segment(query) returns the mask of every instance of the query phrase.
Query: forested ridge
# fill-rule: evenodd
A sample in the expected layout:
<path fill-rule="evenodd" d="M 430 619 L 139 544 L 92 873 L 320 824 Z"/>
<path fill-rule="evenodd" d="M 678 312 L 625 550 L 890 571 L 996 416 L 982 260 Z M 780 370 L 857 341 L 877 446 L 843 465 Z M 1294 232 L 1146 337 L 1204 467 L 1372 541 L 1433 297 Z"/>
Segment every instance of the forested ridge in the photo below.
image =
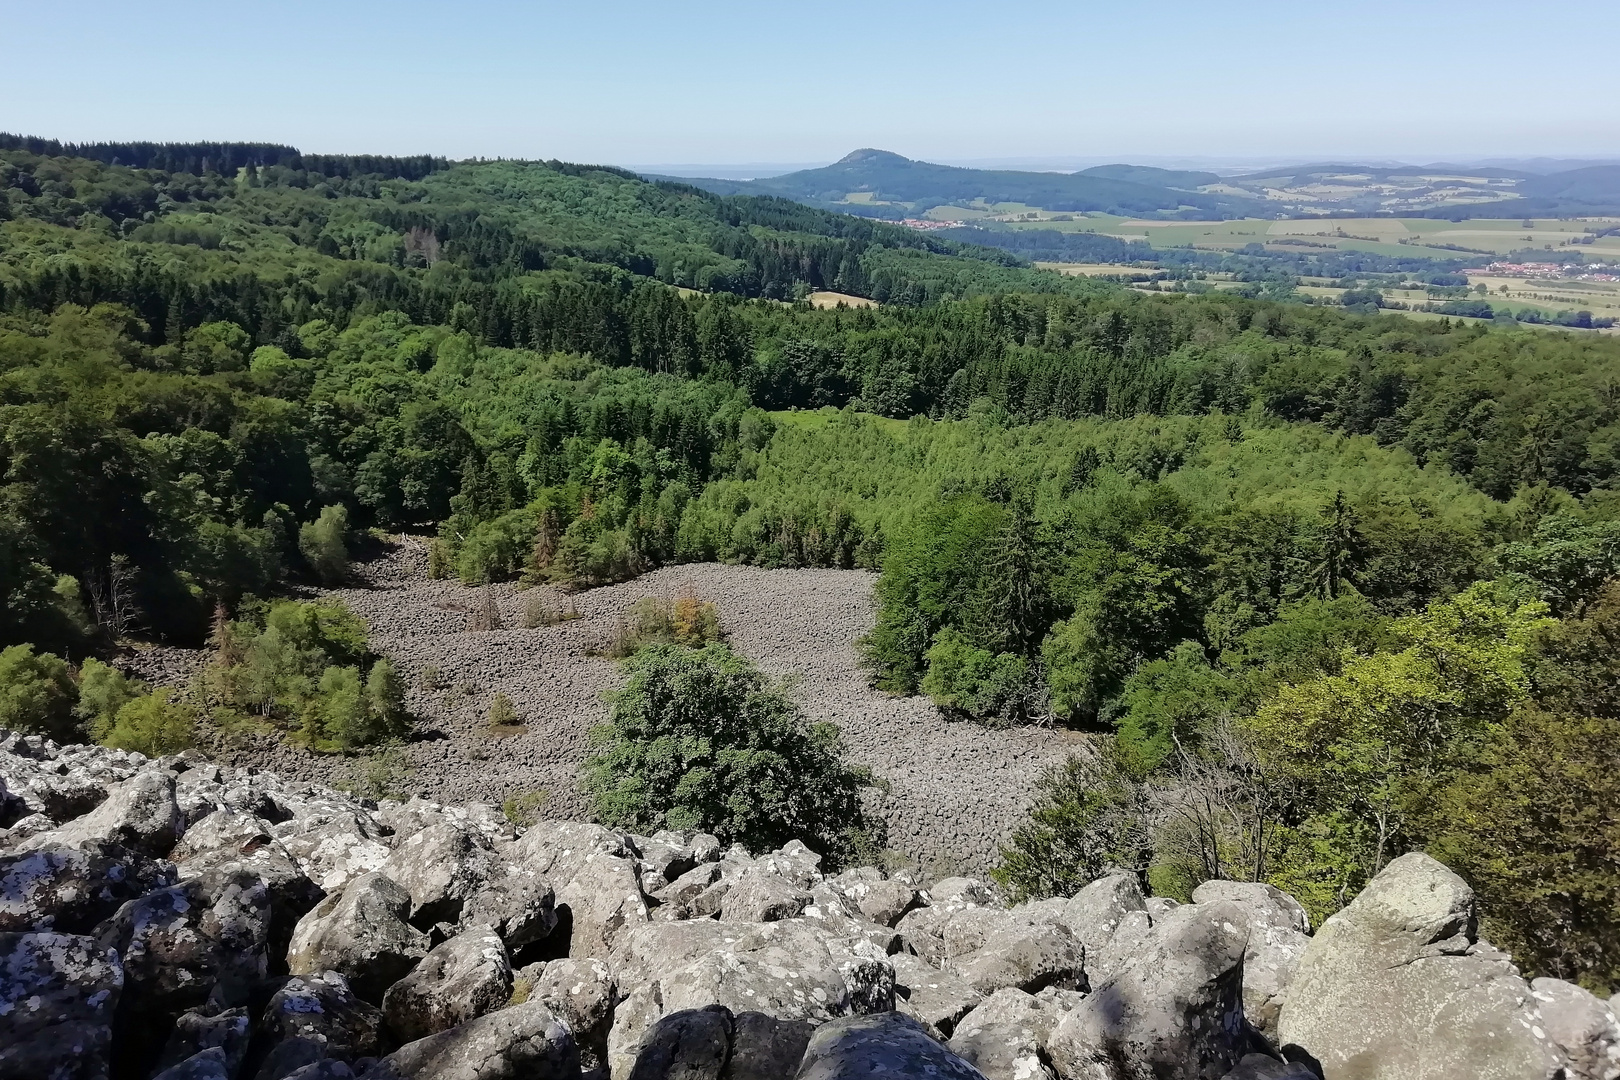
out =
<path fill-rule="evenodd" d="M 1138 868 L 1168 895 L 1223 875 L 1273 880 L 1325 915 L 1344 903 L 1390 857 L 1416 845 L 1444 853 L 1485 897 L 1494 935 L 1534 968 L 1612 987 L 1620 978 L 1620 835 L 1611 765 L 1620 744 L 1612 657 L 1620 626 L 1620 343 L 1611 338 L 1422 322 L 1220 295 L 1154 296 L 1034 271 L 1011 259 L 772 199 L 723 198 L 610 170 L 551 163 L 314 159 L 276 148 L 75 148 L 9 141 L 0 159 L 0 724 L 153 749 L 177 744 L 191 724 L 259 717 L 328 751 L 400 736 L 399 687 L 346 612 L 275 601 L 293 582 L 339 581 L 370 529 L 432 531 L 437 575 L 590 587 L 680 560 L 881 568 L 878 626 L 863 647 L 875 681 L 896 693 L 925 693 L 966 723 L 1064 723 L 1096 731 L 1107 752 L 1048 777 L 1044 802 L 1007 851 L 1006 884 L 1031 894 L 1064 888 L 1110 864 Z M 217 664 L 191 706 L 116 681 L 97 660 L 131 637 L 214 645 Z M 823 286 L 887 301 L 878 308 L 815 310 L 798 298 Z"/>

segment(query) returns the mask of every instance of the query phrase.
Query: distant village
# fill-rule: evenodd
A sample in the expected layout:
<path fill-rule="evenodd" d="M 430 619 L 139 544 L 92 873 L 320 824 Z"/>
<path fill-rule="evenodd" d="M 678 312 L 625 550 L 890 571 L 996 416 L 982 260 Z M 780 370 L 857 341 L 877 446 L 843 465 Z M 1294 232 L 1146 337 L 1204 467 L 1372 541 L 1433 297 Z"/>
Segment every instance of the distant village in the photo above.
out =
<path fill-rule="evenodd" d="M 1526 278 L 1553 278 L 1603 282 L 1620 282 L 1620 267 L 1599 263 L 1593 263 L 1582 266 L 1567 266 L 1556 263 L 1534 262 L 1524 263 L 1494 262 L 1483 268 L 1471 269 L 1462 272 L 1469 275 Z"/>

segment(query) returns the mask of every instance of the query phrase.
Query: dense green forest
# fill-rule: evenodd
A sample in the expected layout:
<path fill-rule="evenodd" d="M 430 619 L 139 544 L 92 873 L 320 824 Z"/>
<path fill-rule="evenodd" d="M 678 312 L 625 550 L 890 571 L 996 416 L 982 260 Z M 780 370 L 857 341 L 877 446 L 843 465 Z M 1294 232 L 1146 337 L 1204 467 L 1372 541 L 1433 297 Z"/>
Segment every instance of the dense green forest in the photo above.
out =
<path fill-rule="evenodd" d="M 1620 341 L 1366 314 L 1225 295 L 1152 295 L 1035 272 L 999 256 L 773 200 L 727 198 L 563 163 L 303 158 L 283 148 L 33 148 L 3 151 L 0 236 L 0 724 L 160 752 L 184 744 L 193 725 L 260 717 L 320 751 L 348 751 L 404 734 L 399 680 L 341 608 L 276 600 L 293 581 L 339 580 L 370 529 L 431 531 L 434 572 L 471 583 L 517 579 L 586 588 L 679 560 L 880 568 L 878 624 L 863 647 L 875 682 L 896 693 L 926 693 L 964 723 L 1062 723 L 1095 731 L 1101 752 L 1047 776 L 1041 804 L 1005 853 L 1004 882 L 1016 892 L 1066 891 L 1106 865 L 1132 865 L 1172 895 L 1218 876 L 1269 879 L 1299 894 L 1319 917 L 1345 902 L 1392 855 L 1418 845 L 1442 854 L 1480 889 L 1497 940 L 1536 971 L 1620 984 L 1620 835 L 1611 765 L 1620 743 L 1613 656 L 1620 631 Z M 98 660 L 131 637 L 213 646 L 198 706 L 153 693 Z M 816 310 L 795 298 L 825 284 L 889 299 L 879 308 Z"/>

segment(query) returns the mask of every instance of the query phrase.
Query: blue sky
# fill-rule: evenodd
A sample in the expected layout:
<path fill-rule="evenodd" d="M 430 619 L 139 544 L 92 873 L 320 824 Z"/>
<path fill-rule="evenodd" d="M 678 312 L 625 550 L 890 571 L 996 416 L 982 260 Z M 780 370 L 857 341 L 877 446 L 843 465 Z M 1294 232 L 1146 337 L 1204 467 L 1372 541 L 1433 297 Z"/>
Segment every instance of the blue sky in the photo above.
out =
<path fill-rule="evenodd" d="M 1208 3 L 981 2 L 764 4 L 714 3 L 329 2 L 115 4 L 0 1 L 0 128 L 68 139 L 249 139 L 287 142 L 307 150 L 531 157 L 626 163 L 826 162 L 864 145 L 935 160 L 1222 158 L 1294 160 L 1354 157 L 1418 160 L 1546 155 L 1620 157 L 1620 97 L 1612 90 L 1620 1 L 1567 0 L 1555 5 L 1504 0 Z"/>

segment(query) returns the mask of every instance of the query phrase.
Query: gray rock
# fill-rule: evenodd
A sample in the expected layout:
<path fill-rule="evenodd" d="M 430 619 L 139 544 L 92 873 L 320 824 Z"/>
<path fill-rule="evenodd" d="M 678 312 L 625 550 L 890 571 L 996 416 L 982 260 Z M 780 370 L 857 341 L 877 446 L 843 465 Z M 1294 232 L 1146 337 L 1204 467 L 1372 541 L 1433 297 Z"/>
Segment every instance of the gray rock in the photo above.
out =
<path fill-rule="evenodd" d="M 1620 1026 L 1609 1004 L 1577 985 L 1555 978 L 1537 978 L 1531 984 L 1532 993 L 1538 1004 L 1546 1035 L 1562 1050 L 1571 1080 L 1615 1080 L 1620 1077 Z"/>
<path fill-rule="evenodd" d="M 640 1046 L 628 1074 L 629 1080 L 721 1080 L 730 1050 L 733 1017 L 725 1007 L 712 1006 L 701 1009 L 675 1011 L 660 1018 Z"/>
<path fill-rule="evenodd" d="M 103 948 L 91 937 L 48 933 L 0 933 L 0 1076 L 10 1080 L 102 1080 L 108 1076 L 113 1017 L 124 985 L 122 967 L 118 953 Z"/>
<path fill-rule="evenodd" d="M 1238 905 L 1247 917 L 1250 934 L 1244 962 L 1244 1010 L 1249 1023 L 1268 1037 L 1275 1035 L 1278 1018 L 1286 991 L 1308 944 L 1309 919 L 1305 909 L 1296 900 L 1269 884 L 1208 880 L 1193 892 L 1194 902 L 1199 904 L 1227 900 Z"/>
<path fill-rule="evenodd" d="M 254 1073 L 254 1080 L 283 1080 L 304 1070 L 324 1063 L 329 1060 L 326 1043 L 322 1040 L 306 1037 L 293 1037 L 274 1044 Z"/>
<path fill-rule="evenodd" d="M 868 1080 L 875 1075 L 903 1080 L 986 1080 L 981 1072 L 937 1042 L 918 1022 L 900 1013 L 887 1013 L 838 1019 L 820 1026 L 811 1037 L 796 1080 Z"/>
<path fill-rule="evenodd" d="M 952 1034 L 948 1045 L 953 1052 L 973 1065 L 990 1080 L 1052 1080 L 1053 1075 L 1043 1061 L 1046 1042 L 1058 1020 L 1058 1012 L 1036 998 L 1017 989 L 1008 988 L 996 992 L 965 1016 Z"/>
<path fill-rule="evenodd" d="M 175 796 L 174 779 L 169 773 L 148 768 L 114 787 L 94 810 L 54 830 L 28 838 L 16 850 L 27 851 L 54 844 L 77 846 L 93 840 L 107 841 L 155 857 L 166 857 L 175 844 L 184 824 Z"/>
<path fill-rule="evenodd" d="M 216 1047 L 203 1050 L 192 1056 L 163 1070 L 154 1076 L 151 1080 L 232 1080 L 232 1073 L 224 1050 Z"/>
<path fill-rule="evenodd" d="M 608 1068 L 608 1040 L 613 1024 L 618 988 L 607 962 L 594 958 L 570 958 L 549 962 L 532 985 L 529 997 L 540 1001 L 570 1028 L 580 1051 L 582 1068 L 587 1074 Z"/>
<path fill-rule="evenodd" d="M 579 1053 L 569 1029 L 540 1002 L 532 1001 L 493 1012 L 407 1045 L 375 1063 L 363 1075 L 364 1080 L 577 1080 L 580 1073 Z"/>
<path fill-rule="evenodd" d="M 568 952 L 570 956 L 608 956 L 624 933 L 648 921 L 648 910 L 632 858 L 593 853 L 579 860 L 577 870 L 570 880 L 556 892 L 557 909 L 567 908 L 570 928 Z"/>
<path fill-rule="evenodd" d="M 428 953 L 428 937 L 405 921 L 410 909 L 410 893 L 379 873 L 370 873 L 355 879 L 340 893 L 329 896 L 299 922 L 292 935 L 287 960 L 290 973 L 302 975 L 332 970 L 342 973 L 361 999 L 379 1004 L 387 988 L 407 974 Z"/>
<path fill-rule="evenodd" d="M 920 897 L 916 889 L 904 883 L 892 880 L 884 880 L 870 883 L 859 883 L 845 892 L 865 918 L 883 927 L 892 927 L 909 911 L 919 903 Z"/>
<path fill-rule="evenodd" d="M 32 932 L 52 930 L 68 934 L 88 933 L 126 902 L 176 882 L 175 868 L 103 841 L 90 840 L 74 848 L 54 843 L 26 852 L 0 856 L 0 932 Z"/>
<path fill-rule="evenodd" d="M 282 1080 L 351 1080 L 356 1075 L 347 1063 L 333 1059 L 326 1059 L 303 1066 L 286 1075 Z"/>
<path fill-rule="evenodd" d="M 237 1007 L 212 1015 L 203 1010 L 189 1010 L 178 1018 L 165 1046 L 159 1062 L 160 1069 L 172 1066 L 206 1050 L 217 1049 L 223 1054 L 229 1076 L 235 1076 L 241 1068 L 249 1046 L 251 1024 L 246 1008 Z"/>
<path fill-rule="evenodd" d="M 461 926 L 466 927 L 477 925 L 489 925 L 510 950 L 516 950 L 544 939 L 556 928 L 558 922 L 553 888 L 532 871 L 510 867 L 510 872 L 494 877 L 468 897 L 461 911 Z"/>
<path fill-rule="evenodd" d="M 1303 1064 L 1281 1061 L 1263 1054 L 1256 1053 L 1245 1056 L 1233 1070 L 1225 1075 L 1221 1080 L 1316 1080 L 1315 1074 Z"/>
<path fill-rule="evenodd" d="M 349 810 L 295 817 L 275 827 L 275 837 L 308 877 L 328 895 L 339 893 L 354 879 L 380 869 L 391 853 L 375 823 L 367 817 Z"/>
<path fill-rule="evenodd" d="M 1125 913 L 1111 937 L 1097 951 L 1088 951 L 1086 958 L 1086 970 L 1089 984 L 1100 985 L 1128 966 L 1146 948 L 1153 935 L 1154 919 L 1147 911 L 1134 911 Z M 1166 909 L 1166 914 L 1159 917 L 1165 918 L 1171 909 Z"/>
<path fill-rule="evenodd" d="M 1231 1070 L 1249 1048 L 1242 1010 L 1242 965 L 1248 934 L 1242 910 L 1229 902 L 1222 902 L 1179 910 L 1166 916 L 1155 928 L 1150 945 L 1133 963 L 1102 985 L 1062 1019 L 1048 1040 L 1048 1053 L 1059 1076 L 1099 1080 L 1211 1080 Z"/>
<path fill-rule="evenodd" d="M 917 1020 L 939 1038 L 949 1038 L 959 1020 L 978 1005 L 983 996 L 971 986 L 954 976 L 938 970 L 916 956 L 899 952 L 891 957 L 896 979 L 896 1008 Z"/>
<path fill-rule="evenodd" d="M 486 926 L 475 926 L 433 948 L 416 967 L 387 990 L 381 1006 L 389 1028 L 400 1043 L 414 1041 L 466 1022 L 506 1004 L 512 995 L 513 977 L 507 952 L 500 938 Z"/>
<path fill-rule="evenodd" d="M 1102 952 L 1131 915 L 1146 911 L 1146 904 L 1136 875 L 1129 873 L 1116 873 L 1092 881 L 1066 901 L 1059 903 L 1051 916 L 1070 929 L 1085 949 L 1088 956 Z"/>
<path fill-rule="evenodd" d="M 1464 1076 L 1477 1080 L 1548 1080 L 1561 1066 L 1558 1054 L 1543 1034 L 1541 1017 L 1529 988 L 1505 955 L 1476 947 L 1473 893 L 1462 880 L 1427 855 L 1412 852 L 1393 861 L 1346 907 L 1325 921 L 1308 945 L 1284 1000 L 1278 1023 L 1278 1041 L 1306 1048 L 1319 1062 L 1327 1080 L 1403 1080 L 1415 1076 Z"/>
<path fill-rule="evenodd" d="M 548 820 L 532 825 L 520 839 L 502 849 L 507 858 L 556 885 L 572 880 L 593 855 L 634 861 L 636 854 L 628 835 L 597 825 Z"/>
<path fill-rule="evenodd" d="M 226 1006 L 245 1004 L 250 989 L 267 974 L 270 898 L 262 880 L 249 874 L 217 881 L 195 881 L 159 890 L 124 905 L 97 931 L 100 947 L 117 951 L 122 957 L 126 990 L 124 1014 L 137 1029 L 156 1024 L 160 1039 L 177 1016 L 212 999 Z"/>
<path fill-rule="evenodd" d="M 474 834 L 449 824 L 433 824 L 400 841 L 380 868 L 381 873 L 406 889 L 411 895 L 410 922 L 423 929 L 440 922 L 454 923 L 459 921 L 464 902 L 502 869 L 499 860 Z"/>
<path fill-rule="evenodd" d="M 717 862 L 721 859 L 724 849 L 718 838 L 710 834 L 702 833 L 696 833 L 687 843 L 695 863 L 704 863 Z"/>
<path fill-rule="evenodd" d="M 382 1013 L 375 1007 L 359 999 L 341 974 L 334 970 L 321 973 L 292 977 L 273 995 L 265 1008 L 260 1027 L 261 1036 L 277 1040 L 306 1039 L 324 1046 L 324 1056 L 348 1060 L 377 1054 L 381 1047 Z"/>
<path fill-rule="evenodd" d="M 729 891 L 725 892 L 720 915 L 722 921 L 749 923 L 770 922 L 793 918 L 801 914 L 811 903 L 813 898 L 808 889 L 800 886 L 791 879 L 764 866 L 757 864 L 746 869 L 731 882 Z M 789 860 L 782 860 L 791 867 Z"/>
<path fill-rule="evenodd" d="M 758 1012 L 746 1012 L 733 1015 L 730 1054 L 723 1080 L 777 1080 L 794 1075 L 801 1061 L 815 1028 L 808 1022 L 778 1019 Z"/>
<path fill-rule="evenodd" d="M 717 863 L 710 862 L 701 864 L 677 877 L 658 892 L 657 899 L 662 903 L 668 905 L 686 905 L 719 880 L 721 872 Z"/>
<path fill-rule="evenodd" d="M 954 902 L 960 905 L 984 905 L 990 901 L 989 891 L 979 879 L 964 877 L 949 877 L 936 882 L 926 890 L 931 904 L 941 904 Z"/>
<path fill-rule="evenodd" d="M 943 968 L 984 996 L 1006 987 L 1014 987 L 1032 994 L 1048 986 L 1073 989 L 1085 984 L 1084 949 L 1065 926 L 1055 923 L 1018 924 L 1009 923 L 991 932 L 973 952 L 953 956 Z"/>
<path fill-rule="evenodd" d="M 1210 880 L 1199 885 L 1192 894 L 1192 901 L 1197 904 L 1226 900 L 1234 902 L 1249 912 L 1250 926 L 1271 926 L 1306 934 L 1310 932 L 1309 916 L 1302 904 L 1281 890 L 1269 884 L 1218 880 Z"/>

